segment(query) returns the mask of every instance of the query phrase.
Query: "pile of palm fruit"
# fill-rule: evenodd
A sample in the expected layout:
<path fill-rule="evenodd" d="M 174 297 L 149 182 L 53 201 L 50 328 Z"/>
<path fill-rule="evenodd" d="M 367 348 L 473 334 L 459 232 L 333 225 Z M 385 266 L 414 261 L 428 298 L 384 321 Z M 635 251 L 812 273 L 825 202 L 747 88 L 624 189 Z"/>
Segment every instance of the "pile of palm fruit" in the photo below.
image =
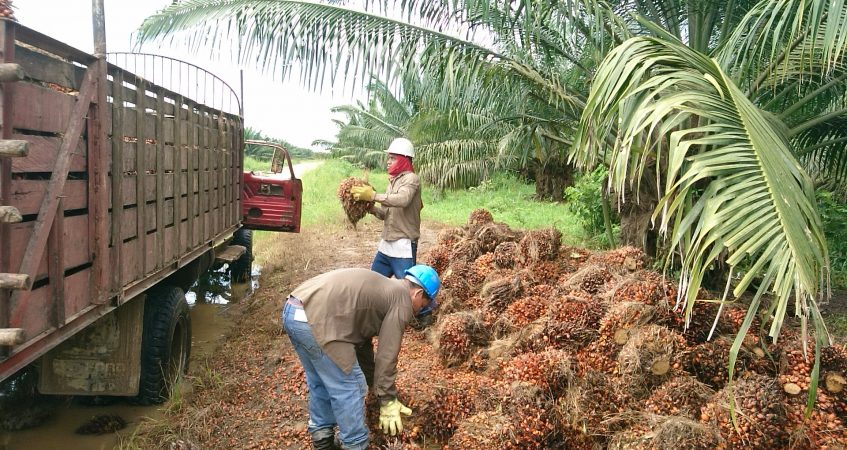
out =
<path fill-rule="evenodd" d="M 416 357 L 432 366 L 418 368 L 400 367 L 400 372 L 426 371 L 427 384 L 398 382 L 402 395 L 413 402 L 415 411 L 402 435 L 387 448 L 433 448 L 489 449 L 606 448 L 635 449 L 676 448 L 844 448 L 847 444 L 847 352 L 843 344 L 824 348 L 818 402 L 809 420 L 803 416 L 814 359 L 811 348 L 804 355 L 800 334 L 787 329 L 777 344 L 761 336 L 762 323 L 757 318 L 740 350 L 732 385 L 727 374 L 730 347 L 746 311 L 740 306 L 725 306 L 716 326 L 712 326 L 719 303 L 698 301 L 687 327 L 682 312 L 677 310 L 677 285 L 647 268 L 650 263 L 641 251 L 628 247 L 600 253 L 562 245 L 562 234 L 554 229 L 520 232 L 494 220 L 489 212 L 477 209 L 463 227 L 441 231 L 434 246 L 421 259 L 438 270 L 444 282 L 437 322 L 424 332 L 428 339 L 411 351 L 404 342 L 404 353 L 434 352 L 438 357 Z M 715 300 L 708 292 L 702 291 L 697 300 Z M 420 373 L 408 378 L 420 380 Z"/>

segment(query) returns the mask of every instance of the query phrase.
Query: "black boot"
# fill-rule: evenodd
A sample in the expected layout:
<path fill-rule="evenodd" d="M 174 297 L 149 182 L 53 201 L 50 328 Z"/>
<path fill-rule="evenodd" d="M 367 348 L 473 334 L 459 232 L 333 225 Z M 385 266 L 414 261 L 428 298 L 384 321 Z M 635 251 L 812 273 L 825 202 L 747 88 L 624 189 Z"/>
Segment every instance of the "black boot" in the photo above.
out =
<path fill-rule="evenodd" d="M 339 447 L 336 447 L 334 437 L 330 436 L 325 438 L 319 439 L 317 440 L 313 439 L 312 444 L 312 450 L 340 450 Z"/>

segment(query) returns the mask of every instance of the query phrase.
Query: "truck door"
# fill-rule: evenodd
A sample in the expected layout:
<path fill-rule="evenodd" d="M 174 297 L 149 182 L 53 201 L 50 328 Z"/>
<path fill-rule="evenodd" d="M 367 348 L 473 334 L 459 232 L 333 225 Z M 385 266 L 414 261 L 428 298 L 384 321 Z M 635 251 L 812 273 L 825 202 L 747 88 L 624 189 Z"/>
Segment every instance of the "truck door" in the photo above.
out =
<path fill-rule="evenodd" d="M 243 175 L 242 202 L 242 219 L 243 227 L 247 229 L 288 232 L 299 232 L 300 228 L 302 193 L 302 181 L 295 176 L 290 156 L 285 148 L 278 144 L 262 141 L 246 140 L 244 144 L 266 146 L 274 149 L 270 172 L 245 171 Z"/>

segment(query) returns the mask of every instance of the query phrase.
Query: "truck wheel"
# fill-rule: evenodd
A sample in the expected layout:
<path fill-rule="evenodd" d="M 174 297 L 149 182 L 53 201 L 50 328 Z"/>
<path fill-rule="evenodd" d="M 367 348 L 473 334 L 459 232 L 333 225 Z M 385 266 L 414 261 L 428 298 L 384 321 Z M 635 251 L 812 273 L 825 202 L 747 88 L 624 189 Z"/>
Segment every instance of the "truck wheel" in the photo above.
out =
<path fill-rule="evenodd" d="M 138 395 L 133 399 L 136 403 L 144 405 L 159 404 L 168 399 L 172 388 L 188 370 L 191 342 L 191 325 L 188 305 L 184 293 L 180 288 L 169 286 L 161 286 L 150 289 L 147 293 L 144 310 L 141 357 L 141 373 Z"/>
<path fill-rule="evenodd" d="M 240 228 L 233 235 L 232 245 L 240 245 L 246 247 L 245 253 L 237 260 L 232 263 L 230 269 L 232 281 L 239 283 L 248 281 L 252 273 L 253 250 L 252 241 L 252 230 Z"/>

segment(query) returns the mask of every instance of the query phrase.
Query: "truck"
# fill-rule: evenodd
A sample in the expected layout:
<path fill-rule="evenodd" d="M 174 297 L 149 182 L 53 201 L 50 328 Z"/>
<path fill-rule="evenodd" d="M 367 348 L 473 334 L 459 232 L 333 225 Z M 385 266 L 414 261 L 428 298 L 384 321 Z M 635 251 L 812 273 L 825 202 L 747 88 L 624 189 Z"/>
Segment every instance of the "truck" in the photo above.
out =
<path fill-rule="evenodd" d="M 227 82 L 190 63 L 154 55 L 105 52 L 104 13 L 95 4 L 95 54 L 83 52 L 11 20 L 0 20 L 0 314 L 0 383 L 25 369 L 38 373 L 38 389 L 43 394 L 128 396 L 143 404 L 159 403 L 168 397 L 172 385 L 187 371 L 191 345 L 191 324 L 185 292 L 213 264 L 230 263 L 234 279 L 249 276 L 253 229 L 299 233 L 302 189 L 285 148 L 277 147 L 273 164 L 278 172 L 287 164 L 290 177 L 243 173 L 244 139 L 241 100 Z"/>

